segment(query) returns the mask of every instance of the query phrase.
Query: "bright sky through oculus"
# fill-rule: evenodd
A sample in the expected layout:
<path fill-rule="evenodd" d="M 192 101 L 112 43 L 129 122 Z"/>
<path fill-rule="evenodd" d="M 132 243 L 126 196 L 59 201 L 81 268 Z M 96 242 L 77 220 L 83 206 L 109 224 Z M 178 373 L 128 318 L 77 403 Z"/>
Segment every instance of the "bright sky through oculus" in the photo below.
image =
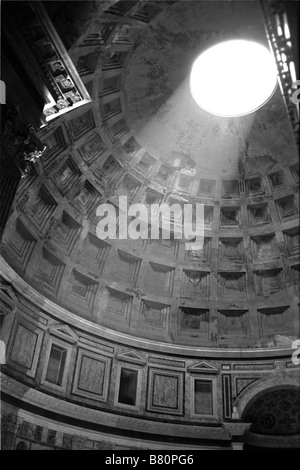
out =
<path fill-rule="evenodd" d="M 193 65 L 190 78 L 190 88 L 193 98 L 200 107 L 212 114 L 222 116 L 239 116 L 252 113 L 265 104 L 274 93 L 277 83 L 277 70 L 275 62 L 269 50 L 264 46 L 255 42 L 240 40 L 233 40 L 221 43 L 208 49 L 197 58 Z"/>

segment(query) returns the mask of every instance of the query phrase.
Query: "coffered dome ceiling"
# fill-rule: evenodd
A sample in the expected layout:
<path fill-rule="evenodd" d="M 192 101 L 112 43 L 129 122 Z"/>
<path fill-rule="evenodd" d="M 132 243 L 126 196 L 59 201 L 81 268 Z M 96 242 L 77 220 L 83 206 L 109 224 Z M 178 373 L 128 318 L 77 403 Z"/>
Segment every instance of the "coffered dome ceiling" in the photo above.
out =
<path fill-rule="evenodd" d="M 237 119 L 214 117 L 197 107 L 189 92 L 189 76 L 192 64 L 201 51 L 220 41 L 233 38 L 249 39 L 267 44 L 259 2 L 193 2 L 189 1 L 141 2 L 111 2 L 103 11 L 99 8 L 81 29 L 80 37 L 68 51 L 93 100 L 89 104 L 57 119 L 39 132 L 48 149 L 28 176 L 21 181 L 13 209 L 2 240 L 2 252 L 5 259 L 31 287 L 60 307 L 102 327 L 149 340 L 203 347 L 288 347 L 299 332 L 298 307 L 299 240 L 298 229 L 298 153 L 279 87 L 267 105 L 255 113 Z M 179 240 L 100 240 L 96 234 L 97 222 L 96 210 L 100 203 L 109 202 L 117 206 L 119 195 L 126 195 L 130 203 L 192 202 L 205 204 L 205 241 L 203 251 L 185 251 L 185 244 Z M 57 22 L 58 31 L 64 39 L 67 34 Z M 220 86 L 216 93 L 225 93 L 220 76 Z M 240 182 L 241 172 L 245 174 L 245 186 Z"/>

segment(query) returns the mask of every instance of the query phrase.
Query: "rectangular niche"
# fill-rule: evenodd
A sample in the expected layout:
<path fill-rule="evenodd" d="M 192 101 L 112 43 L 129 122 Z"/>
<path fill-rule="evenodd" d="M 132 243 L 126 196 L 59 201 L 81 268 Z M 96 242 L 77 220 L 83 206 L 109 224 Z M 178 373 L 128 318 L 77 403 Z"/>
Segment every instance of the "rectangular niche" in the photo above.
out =
<path fill-rule="evenodd" d="M 118 114 L 122 111 L 120 98 L 114 98 L 101 104 L 100 107 L 100 111 L 103 122 L 104 121 Z"/>
<path fill-rule="evenodd" d="M 73 249 L 81 231 L 82 227 L 79 223 L 74 220 L 69 214 L 64 211 L 63 212 L 61 221 L 57 222 L 51 234 L 54 240 L 59 243 L 59 246 L 65 250 L 69 255 Z"/>
<path fill-rule="evenodd" d="M 84 215 L 90 214 L 95 206 L 99 204 L 101 199 L 101 195 L 87 179 L 81 186 L 77 192 L 72 200 L 72 205 L 77 209 Z"/>
<path fill-rule="evenodd" d="M 185 307 L 181 306 L 179 309 L 180 313 L 180 330 L 191 330 L 198 333 L 202 334 L 208 337 L 209 327 L 209 317 L 210 317 L 208 309 L 200 308 L 195 308 Z"/>
<path fill-rule="evenodd" d="M 78 148 L 78 150 L 85 163 L 88 165 L 90 165 L 103 154 L 106 149 L 106 147 L 104 143 L 98 134 L 91 136 L 85 143 Z"/>
<path fill-rule="evenodd" d="M 287 305 L 282 307 L 272 307 L 268 308 L 258 309 L 260 330 L 262 335 L 274 334 L 278 333 L 279 334 L 287 333 L 292 330 L 292 322 L 293 318 L 289 307 Z"/>
<path fill-rule="evenodd" d="M 271 221 L 271 217 L 269 211 L 267 202 L 262 204 L 259 204 L 248 206 L 248 216 L 249 222 L 251 226 L 259 226 L 269 224 Z"/>
<path fill-rule="evenodd" d="M 191 416 L 196 418 L 197 417 L 217 417 L 217 389 L 216 378 L 207 378 L 209 377 L 201 378 L 191 376 Z"/>
<path fill-rule="evenodd" d="M 136 169 L 141 171 L 142 173 L 147 175 L 153 167 L 156 162 L 156 159 L 146 152 L 146 153 L 143 154 L 138 163 L 136 166 Z"/>
<path fill-rule="evenodd" d="M 30 221 L 34 226 L 39 233 L 42 233 L 48 224 L 51 216 L 57 206 L 57 203 L 47 188 L 43 184 L 38 193 L 36 200 L 31 202 L 29 206 L 29 210 L 25 212 L 26 215 Z"/>
<path fill-rule="evenodd" d="M 219 253 L 220 261 L 226 262 L 241 263 L 243 260 L 243 238 L 219 238 Z"/>
<path fill-rule="evenodd" d="M 66 360 L 67 350 L 59 346 L 52 344 L 50 355 L 48 363 L 47 371 L 45 381 L 61 386 L 62 384 L 63 373 Z"/>
<path fill-rule="evenodd" d="M 256 294 L 261 296 L 268 297 L 273 294 L 280 292 L 283 288 L 283 274 L 282 269 L 278 268 L 279 269 L 271 269 L 258 271 L 254 272 L 255 284 Z"/>
<path fill-rule="evenodd" d="M 139 409 L 140 402 L 141 386 L 141 371 L 140 367 L 131 364 L 125 365 L 119 363 L 118 366 L 116 380 L 116 384 L 115 405 L 119 406 L 123 408 L 134 409 Z"/>
<path fill-rule="evenodd" d="M 67 381 L 69 369 L 71 352 L 72 352 L 72 347 L 60 340 L 51 338 L 47 347 L 45 358 L 45 366 L 42 374 L 41 383 L 50 387 L 58 390 L 65 391 L 67 385 Z"/>
<path fill-rule="evenodd" d="M 72 119 L 69 123 L 73 137 L 74 137 L 75 141 L 91 130 L 95 127 L 95 126 L 92 109 L 77 117 Z"/>
<path fill-rule="evenodd" d="M 150 262 L 149 265 L 145 285 L 145 289 L 147 293 L 155 295 L 160 295 L 170 297 L 172 296 L 174 277 L 174 268 L 164 265 Z"/>
<path fill-rule="evenodd" d="M 299 183 L 299 162 L 289 167 L 292 175 L 296 183 Z"/>
<path fill-rule="evenodd" d="M 230 199 L 231 198 L 235 198 L 239 196 L 239 188 L 238 181 L 236 180 L 223 180 L 222 185 L 222 198 L 226 198 Z"/>
<path fill-rule="evenodd" d="M 216 183 L 216 180 L 206 179 L 202 178 L 204 179 L 200 179 L 200 182 L 197 194 L 197 196 L 205 195 L 203 196 L 214 196 Z"/>
<path fill-rule="evenodd" d="M 299 227 L 297 227 L 292 229 L 284 231 L 283 233 L 285 241 L 289 256 L 294 256 L 299 255 L 300 250 L 299 249 L 300 235 L 299 231 Z"/>
<path fill-rule="evenodd" d="M 126 283 L 131 283 L 129 284 L 135 285 L 138 277 L 141 263 L 141 259 L 135 257 L 123 251 L 118 250 L 117 258 L 114 270 L 114 276 Z"/>
<path fill-rule="evenodd" d="M 298 216 L 298 210 L 296 205 L 295 200 L 293 195 L 291 195 L 280 199 L 275 200 L 276 204 L 276 205 L 281 221 L 286 220 Z"/>
<path fill-rule="evenodd" d="M 99 96 L 105 96 L 110 94 L 115 93 L 120 91 L 121 78 L 121 74 L 116 74 L 112 76 L 106 76 L 102 77 L 99 83 Z"/>
<path fill-rule="evenodd" d="M 122 167 L 112 155 L 110 155 L 105 161 L 101 169 L 94 169 L 94 171 L 95 175 L 101 184 L 106 187 L 112 183 L 114 179 L 119 176 L 122 170 Z"/>
<path fill-rule="evenodd" d="M 243 272 L 223 272 L 218 274 L 219 294 L 220 298 L 228 298 L 243 299 L 246 295 L 247 290 L 246 281 L 246 274 Z"/>
<path fill-rule="evenodd" d="M 107 320 L 112 321 L 117 321 L 118 324 L 123 323 L 129 325 L 130 321 L 130 317 L 132 309 L 133 298 L 132 296 L 117 290 L 107 287 L 107 291 L 106 304 L 105 309 L 103 313 L 103 319 L 106 320 L 104 324 L 107 324 Z"/>
<path fill-rule="evenodd" d="M 94 280 L 79 272 L 73 269 L 71 280 L 71 289 L 68 297 L 68 301 L 71 302 L 72 306 L 82 309 L 84 313 L 86 310 L 89 314 L 92 311 L 98 287 L 98 283 Z"/>
<path fill-rule="evenodd" d="M 246 180 L 246 185 L 248 194 L 253 196 L 258 195 L 260 195 L 264 193 L 264 191 L 261 184 L 261 179 L 258 177 L 254 177 L 256 178 L 253 178 Z"/>
<path fill-rule="evenodd" d="M 183 372 L 160 369 L 149 368 L 148 378 L 147 411 L 166 414 L 179 415 L 183 415 L 183 398 L 184 376 Z"/>
<path fill-rule="evenodd" d="M 98 275 L 101 275 L 107 259 L 111 246 L 104 241 L 99 239 L 95 234 L 89 233 L 85 240 L 84 246 L 82 251 L 79 256 L 80 263 L 87 267 L 96 271 Z"/>
<path fill-rule="evenodd" d="M 193 270 L 183 270 L 182 295 L 185 297 L 192 297 L 190 298 L 199 297 L 209 297 L 210 293 L 210 273 L 205 271 Z"/>
<path fill-rule="evenodd" d="M 111 358 L 103 355 L 86 350 L 79 349 L 75 369 L 74 383 L 72 393 L 85 398 L 91 398 L 100 401 L 107 401 L 111 364 Z"/>
<path fill-rule="evenodd" d="M 130 137 L 124 144 L 122 147 L 125 152 L 127 156 L 131 158 L 133 156 L 142 149 L 141 148 L 141 147 L 136 140 L 132 137 Z"/>
<path fill-rule="evenodd" d="M 240 208 L 238 207 L 221 207 L 220 220 L 221 227 L 238 227 L 240 223 Z"/>
<path fill-rule="evenodd" d="M 66 149 L 67 145 L 62 128 L 63 127 L 59 127 L 53 132 L 44 138 L 43 137 L 43 142 L 46 146 L 46 150 L 41 157 L 41 162 L 45 168 L 54 161 L 56 157 Z"/>
<path fill-rule="evenodd" d="M 268 176 L 270 183 L 271 186 L 273 190 L 279 190 L 285 188 L 284 177 L 283 171 L 278 171 L 270 174 Z"/>
<path fill-rule="evenodd" d="M 63 274 L 65 266 L 65 264 L 57 258 L 50 252 L 47 249 L 43 248 L 42 253 L 42 258 L 39 262 L 37 272 L 33 277 L 33 281 L 38 284 L 40 288 L 48 291 L 52 294 L 57 295 L 58 291 L 60 287 Z"/>
<path fill-rule="evenodd" d="M 134 406 L 136 405 L 136 398 L 137 378 L 138 374 L 137 370 L 128 369 L 123 367 L 121 370 L 120 377 L 118 399 L 118 403 Z"/>
<path fill-rule="evenodd" d="M 210 261 L 211 255 L 212 243 L 212 239 L 209 237 L 204 237 L 204 242 L 203 246 L 201 250 L 185 250 L 185 260 L 192 262 L 199 262 L 207 263 Z"/>
<path fill-rule="evenodd" d="M 55 171 L 55 172 L 51 178 L 58 190 L 64 197 L 70 189 L 78 179 L 82 175 L 79 169 L 72 160 L 71 158 L 68 158 L 59 169 Z"/>
<path fill-rule="evenodd" d="M 17 219 L 15 229 L 15 231 L 10 238 L 8 245 L 9 251 L 14 258 L 15 261 L 19 264 L 23 271 L 25 270 L 35 246 L 37 241 L 21 221 L 20 219 Z"/>
<path fill-rule="evenodd" d="M 128 174 L 127 173 L 120 183 L 118 189 L 118 194 L 121 196 L 126 196 L 131 200 L 134 198 L 138 191 L 141 185 L 139 181 L 132 177 Z"/>
<path fill-rule="evenodd" d="M 219 322 L 218 320 L 219 328 L 219 334 L 221 339 L 224 338 L 247 337 L 249 328 L 248 310 L 219 310 Z"/>
<path fill-rule="evenodd" d="M 169 305 L 163 304 L 159 302 L 147 300 L 142 300 L 141 305 L 141 324 L 147 325 L 147 331 L 151 329 L 155 329 L 164 336 L 166 332 L 168 332 L 169 325 L 170 307 Z"/>
<path fill-rule="evenodd" d="M 252 237 L 250 239 L 250 243 L 251 249 L 254 259 L 258 262 L 272 259 L 278 257 L 279 253 L 277 244 L 276 239 L 274 234 L 267 235 L 263 235 Z"/>

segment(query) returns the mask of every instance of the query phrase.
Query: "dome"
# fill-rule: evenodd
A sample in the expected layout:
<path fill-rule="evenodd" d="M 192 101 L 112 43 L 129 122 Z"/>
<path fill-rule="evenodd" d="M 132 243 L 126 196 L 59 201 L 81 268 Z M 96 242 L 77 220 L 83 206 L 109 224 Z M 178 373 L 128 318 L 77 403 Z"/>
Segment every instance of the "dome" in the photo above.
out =
<path fill-rule="evenodd" d="M 255 380 L 262 383 L 256 391 L 273 390 L 277 360 L 288 375 L 281 387 L 294 388 L 298 384 L 290 358 L 292 344 L 299 336 L 299 192 L 298 149 L 280 86 L 262 108 L 244 116 L 218 116 L 201 109 L 194 101 L 189 84 L 193 63 L 200 54 L 219 43 L 234 40 L 254 41 L 269 50 L 264 18 L 259 2 L 216 2 L 180 1 L 149 2 L 121 1 L 117 2 L 89 2 L 81 16 L 71 15 L 64 2 L 48 2 L 48 12 L 90 97 L 84 105 L 47 122 L 37 133 L 46 150 L 19 183 L 1 240 L 3 287 L 13 288 L 18 299 L 17 314 L 7 327 L 9 360 L 7 374 L 28 387 L 36 385 L 43 394 L 65 400 L 74 407 L 73 418 L 83 420 L 81 405 L 87 406 L 87 420 L 92 420 L 91 412 L 96 409 L 102 424 L 105 414 L 120 415 L 122 429 L 134 429 L 133 419 L 150 421 L 148 441 L 152 441 L 158 420 L 166 423 L 166 435 L 172 435 L 172 428 L 183 439 L 180 423 L 192 426 L 189 438 L 194 440 L 197 425 L 219 425 L 220 440 L 228 438 L 221 423 L 232 418 L 232 398 L 240 399 L 239 420 L 246 405 L 245 395 L 252 400 Z M 194 248 L 172 230 L 167 238 L 151 236 L 151 218 L 142 221 L 147 228 L 143 238 L 120 237 L 122 213 L 119 200 L 126 197 L 127 209 L 138 203 L 149 215 L 154 205 L 201 207 L 203 211 L 201 247 Z M 115 236 L 104 239 L 98 236 L 104 204 L 112 208 L 117 226 Z M 220 76 L 216 95 L 226 93 Z M 211 430 L 213 438 L 221 446 L 217 433 Z M 193 392 L 201 400 L 193 402 Z M 127 225 L 135 219 L 131 213 Z M 66 30 L 66 20 L 73 26 Z M 185 379 L 188 372 L 191 386 Z"/>

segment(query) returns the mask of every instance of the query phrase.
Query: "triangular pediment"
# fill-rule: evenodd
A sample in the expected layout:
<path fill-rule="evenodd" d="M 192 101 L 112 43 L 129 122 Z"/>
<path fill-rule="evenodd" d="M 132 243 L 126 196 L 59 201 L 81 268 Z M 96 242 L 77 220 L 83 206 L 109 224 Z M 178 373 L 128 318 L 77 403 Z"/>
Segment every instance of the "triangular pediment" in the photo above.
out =
<path fill-rule="evenodd" d="M 78 337 L 72 330 L 69 326 L 65 325 L 55 325 L 51 327 L 50 326 L 49 332 L 50 334 L 65 340 L 71 343 L 75 343 L 78 341 Z"/>
<path fill-rule="evenodd" d="M 189 367 L 188 370 L 191 372 L 198 373 L 196 372 L 203 373 L 210 373 L 217 374 L 219 371 L 219 369 L 214 365 L 213 364 L 206 361 L 201 361 Z"/>
<path fill-rule="evenodd" d="M 141 355 L 135 351 L 134 350 L 130 350 L 119 354 L 120 355 L 117 355 L 118 360 L 141 364 L 146 364 L 146 359 Z"/>

